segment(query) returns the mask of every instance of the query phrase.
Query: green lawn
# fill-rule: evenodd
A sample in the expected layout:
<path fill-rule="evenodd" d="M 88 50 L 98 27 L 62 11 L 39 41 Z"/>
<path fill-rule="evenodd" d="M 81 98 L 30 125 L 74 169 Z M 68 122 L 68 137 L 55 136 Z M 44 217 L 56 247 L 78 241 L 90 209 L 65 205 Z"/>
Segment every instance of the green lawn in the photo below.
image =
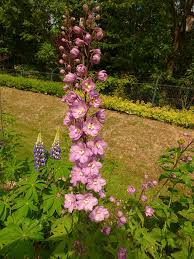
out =
<path fill-rule="evenodd" d="M 107 181 L 107 190 L 109 194 L 113 194 L 119 198 L 124 198 L 127 194 L 126 190 L 128 184 L 133 184 L 137 187 L 141 185 L 145 173 L 155 180 L 161 172 L 157 164 L 157 160 L 161 154 L 165 151 L 166 147 L 175 145 L 177 140 L 185 131 L 194 133 L 194 131 L 156 121 L 145 119 L 135 116 L 120 113 L 106 110 L 107 119 L 105 125 L 102 131 L 103 138 L 107 141 L 108 145 L 107 151 L 104 159 L 103 174 Z M 18 155 L 19 157 L 33 156 L 33 146 L 36 140 L 37 134 L 41 130 L 45 144 L 48 150 L 52 143 L 55 133 L 56 126 L 60 126 L 62 134 L 61 138 L 62 146 L 65 148 L 66 160 L 68 159 L 69 145 L 70 144 L 66 128 L 63 125 L 63 120 L 67 107 L 60 99 L 55 97 L 7 88 L 2 88 L 2 100 L 3 112 L 8 113 L 16 117 L 16 122 L 13 128 L 23 135 L 23 146 Z"/>

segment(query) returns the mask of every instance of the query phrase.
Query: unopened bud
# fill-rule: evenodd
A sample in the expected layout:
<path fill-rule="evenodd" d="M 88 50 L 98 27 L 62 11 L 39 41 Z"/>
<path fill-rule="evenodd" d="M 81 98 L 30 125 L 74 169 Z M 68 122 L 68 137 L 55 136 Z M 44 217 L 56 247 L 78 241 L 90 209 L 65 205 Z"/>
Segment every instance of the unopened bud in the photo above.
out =
<path fill-rule="evenodd" d="M 75 17 L 71 17 L 71 21 L 75 21 L 76 20 Z"/>
<path fill-rule="evenodd" d="M 98 14 L 97 16 L 96 14 L 96 20 L 100 20 L 101 18 L 102 17 Z"/>
<path fill-rule="evenodd" d="M 71 71 L 71 67 L 72 69 L 71 65 L 67 65 L 67 70 L 70 71 Z"/>
<path fill-rule="evenodd" d="M 61 26 L 61 30 L 65 30 L 65 27 L 63 26 Z"/>
<path fill-rule="evenodd" d="M 63 69 L 61 69 L 60 72 L 60 74 L 65 74 L 65 70 Z"/>
<path fill-rule="evenodd" d="M 64 51 L 64 47 L 63 46 L 59 46 L 59 50 L 62 51 Z"/>
<path fill-rule="evenodd" d="M 67 55 L 65 54 L 63 54 L 62 57 L 65 61 L 67 57 Z"/>
<path fill-rule="evenodd" d="M 88 5 L 86 4 L 83 5 L 83 10 L 87 13 L 89 9 Z"/>
<path fill-rule="evenodd" d="M 98 12 L 102 9 L 101 8 L 99 5 L 95 7 L 95 11 Z"/>

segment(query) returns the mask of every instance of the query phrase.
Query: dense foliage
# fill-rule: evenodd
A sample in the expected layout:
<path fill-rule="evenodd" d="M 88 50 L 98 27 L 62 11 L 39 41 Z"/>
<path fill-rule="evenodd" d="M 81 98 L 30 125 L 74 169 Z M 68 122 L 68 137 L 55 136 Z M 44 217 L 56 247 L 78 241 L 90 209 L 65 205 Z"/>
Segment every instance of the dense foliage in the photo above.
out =
<path fill-rule="evenodd" d="M 138 76 L 149 77 L 151 73 L 161 74 L 163 72 L 180 77 L 191 66 L 193 54 L 192 41 L 193 35 L 192 24 L 189 19 L 193 16 L 193 0 L 169 1 L 159 1 L 137 0 L 139 1 L 127 0 L 99 0 L 103 7 L 103 19 L 100 23 L 102 27 L 106 30 L 106 35 L 105 42 L 101 43 L 104 54 L 103 61 L 103 67 L 112 73 L 133 73 Z M 86 1 L 72 0 L 66 0 L 54 1 L 42 0 L 24 1 L 2 0 L 0 4 L 0 29 L 1 33 L 0 50 L 3 66 L 12 67 L 15 65 L 22 64 L 42 70 L 48 70 L 58 66 L 57 63 L 55 46 L 57 42 L 58 25 L 60 24 L 62 15 L 67 8 L 75 11 L 75 15 L 79 16 L 81 5 Z"/>

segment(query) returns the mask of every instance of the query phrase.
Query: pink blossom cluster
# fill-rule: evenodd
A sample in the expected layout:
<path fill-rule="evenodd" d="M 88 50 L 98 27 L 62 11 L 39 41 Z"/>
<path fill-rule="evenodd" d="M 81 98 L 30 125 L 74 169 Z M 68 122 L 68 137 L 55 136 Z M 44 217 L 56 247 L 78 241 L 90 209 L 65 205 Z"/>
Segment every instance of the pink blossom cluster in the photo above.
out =
<path fill-rule="evenodd" d="M 70 183 L 75 187 L 79 186 L 80 184 L 84 186 L 85 191 L 89 191 L 89 193 L 79 194 L 66 194 L 64 206 L 71 213 L 75 210 L 82 210 L 90 213 L 89 218 L 95 222 L 99 222 L 109 217 L 109 213 L 107 209 L 102 206 L 97 206 L 98 202 L 97 195 L 101 198 L 105 197 L 104 188 L 107 182 L 101 177 L 100 170 L 102 166 L 100 161 L 107 145 L 103 139 L 98 136 L 103 124 L 105 120 L 105 113 L 103 109 L 95 110 L 100 107 L 101 103 L 100 95 L 96 89 L 96 81 L 104 82 L 108 77 L 105 69 L 95 73 L 89 73 L 91 68 L 95 65 L 99 64 L 102 54 L 100 48 L 93 48 L 93 43 L 102 39 L 104 34 L 102 29 L 98 26 L 96 22 L 99 18 L 99 6 L 90 11 L 88 6 L 84 4 L 83 8 L 86 18 L 80 18 L 79 24 L 74 24 L 74 19 L 68 16 L 64 16 L 64 26 L 62 26 L 62 37 L 60 43 L 59 50 L 62 58 L 58 61 L 63 67 L 60 72 L 64 76 L 65 90 L 66 94 L 62 99 L 68 106 L 69 108 L 64 119 L 64 124 L 69 128 L 69 136 L 72 141 L 72 145 L 70 149 L 70 161 L 74 164 L 71 173 Z M 78 94 L 75 90 L 80 90 Z"/>

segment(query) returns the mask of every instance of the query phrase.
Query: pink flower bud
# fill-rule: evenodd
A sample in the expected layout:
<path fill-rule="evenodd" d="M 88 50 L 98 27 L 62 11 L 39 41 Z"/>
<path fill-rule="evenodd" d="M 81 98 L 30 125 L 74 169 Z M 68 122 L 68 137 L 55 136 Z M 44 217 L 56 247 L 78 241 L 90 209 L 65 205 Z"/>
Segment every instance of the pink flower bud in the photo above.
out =
<path fill-rule="evenodd" d="M 101 40 L 104 36 L 103 31 L 100 27 L 96 32 L 95 38 L 98 40 Z"/>
<path fill-rule="evenodd" d="M 72 68 L 71 65 L 67 65 L 67 70 L 70 71 L 71 71 Z"/>
<path fill-rule="evenodd" d="M 84 38 L 84 40 L 87 44 L 91 43 L 92 39 L 92 38 L 91 34 L 87 33 Z"/>
<path fill-rule="evenodd" d="M 65 83 L 73 83 L 77 78 L 78 77 L 74 74 L 69 72 L 65 77 L 64 80 Z"/>
<path fill-rule="evenodd" d="M 59 50 L 62 51 L 64 51 L 64 47 L 63 46 L 59 46 Z"/>
<path fill-rule="evenodd" d="M 61 65 L 64 64 L 64 60 L 62 59 L 60 59 L 59 62 Z"/>
<path fill-rule="evenodd" d="M 146 206 L 145 211 L 146 218 L 147 217 L 152 217 L 154 213 L 155 212 L 153 208 L 149 206 Z"/>
<path fill-rule="evenodd" d="M 97 79 L 102 82 L 106 81 L 106 80 L 108 76 L 105 70 L 102 70 L 98 72 L 97 75 Z"/>
<path fill-rule="evenodd" d="M 71 55 L 74 59 L 78 57 L 80 53 L 80 50 L 79 52 L 78 48 L 75 47 L 71 49 L 70 53 Z"/>
<path fill-rule="evenodd" d="M 62 42 L 65 42 L 68 41 L 64 38 L 61 39 Z"/>
<path fill-rule="evenodd" d="M 123 212 L 119 210 L 117 211 L 117 215 L 119 218 L 123 216 Z"/>
<path fill-rule="evenodd" d="M 86 4 L 83 5 L 83 10 L 87 13 L 89 9 L 88 5 Z"/>
<path fill-rule="evenodd" d="M 98 64 L 100 62 L 101 56 L 98 54 L 96 54 L 92 56 L 91 60 L 93 64 Z"/>
<path fill-rule="evenodd" d="M 116 201 L 115 197 L 114 196 L 110 196 L 109 198 L 110 202 L 115 203 Z"/>
<path fill-rule="evenodd" d="M 141 197 L 141 201 L 146 202 L 148 200 L 147 196 L 142 194 Z"/>
<path fill-rule="evenodd" d="M 65 27 L 63 26 L 61 26 L 61 30 L 65 30 Z"/>
<path fill-rule="evenodd" d="M 82 64 L 79 64 L 76 68 L 77 75 L 79 76 L 83 76 L 87 74 L 87 67 Z"/>
<path fill-rule="evenodd" d="M 83 46 L 84 46 L 85 42 L 79 38 L 76 38 L 75 43 L 78 47 Z"/>
<path fill-rule="evenodd" d="M 73 31 L 77 34 L 81 34 L 83 31 L 83 29 L 78 26 L 74 26 L 73 29 Z"/>
<path fill-rule="evenodd" d="M 111 231 L 111 227 L 107 227 L 109 226 L 105 227 L 100 231 L 105 235 L 109 235 Z"/>
<path fill-rule="evenodd" d="M 65 70 L 63 69 L 61 69 L 60 72 L 60 74 L 65 74 Z"/>
<path fill-rule="evenodd" d="M 129 194 L 132 194 L 136 192 L 136 190 L 133 186 L 129 185 L 127 190 Z"/>
<path fill-rule="evenodd" d="M 67 57 L 67 55 L 65 54 L 63 54 L 62 57 L 65 61 Z"/>
<path fill-rule="evenodd" d="M 93 55 L 96 54 L 101 55 L 101 50 L 99 49 L 92 49 L 91 51 Z"/>
<path fill-rule="evenodd" d="M 80 63 L 80 59 L 75 59 L 75 63 L 78 64 Z"/>

